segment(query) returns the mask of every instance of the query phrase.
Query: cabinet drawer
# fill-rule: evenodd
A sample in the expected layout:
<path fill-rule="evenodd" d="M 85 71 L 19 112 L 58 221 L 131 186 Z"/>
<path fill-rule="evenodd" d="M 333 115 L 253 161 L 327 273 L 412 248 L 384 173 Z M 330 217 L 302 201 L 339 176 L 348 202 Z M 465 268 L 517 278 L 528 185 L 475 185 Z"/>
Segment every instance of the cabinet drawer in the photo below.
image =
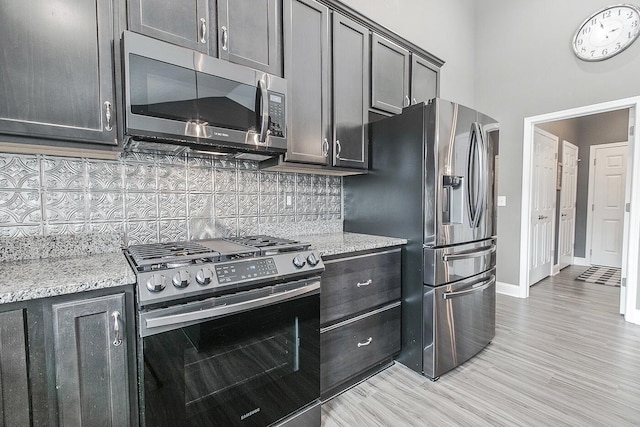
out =
<path fill-rule="evenodd" d="M 389 251 L 334 260 L 325 261 L 325 271 L 322 276 L 321 293 L 321 324 L 326 324 L 395 300 L 400 299 L 401 259 L 400 248 Z"/>
<path fill-rule="evenodd" d="M 401 312 L 400 301 L 373 312 L 321 330 L 321 394 L 381 361 L 392 356 L 401 349 L 400 332 Z"/>

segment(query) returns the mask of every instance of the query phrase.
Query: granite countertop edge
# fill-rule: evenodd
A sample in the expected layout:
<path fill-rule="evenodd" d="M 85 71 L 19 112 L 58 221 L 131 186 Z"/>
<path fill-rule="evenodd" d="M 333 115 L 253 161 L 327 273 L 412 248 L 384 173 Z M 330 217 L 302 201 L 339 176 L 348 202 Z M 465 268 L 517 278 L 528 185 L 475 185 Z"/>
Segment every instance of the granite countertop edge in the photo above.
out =
<path fill-rule="evenodd" d="M 4 262 L 0 264 L 0 276 L 8 281 L 0 281 L 0 304 L 4 304 L 78 293 L 95 290 L 135 284 L 136 276 L 121 252 L 74 257 L 48 258 L 33 260 Z"/>
<path fill-rule="evenodd" d="M 312 249 L 318 251 L 321 256 L 330 256 L 346 254 L 356 252 L 405 245 L 408 239 L 356 233 L 344 232 L 340 233 L 333 233 L 292 237 L 293 239 L 303 241 L 311 244 Z"/>

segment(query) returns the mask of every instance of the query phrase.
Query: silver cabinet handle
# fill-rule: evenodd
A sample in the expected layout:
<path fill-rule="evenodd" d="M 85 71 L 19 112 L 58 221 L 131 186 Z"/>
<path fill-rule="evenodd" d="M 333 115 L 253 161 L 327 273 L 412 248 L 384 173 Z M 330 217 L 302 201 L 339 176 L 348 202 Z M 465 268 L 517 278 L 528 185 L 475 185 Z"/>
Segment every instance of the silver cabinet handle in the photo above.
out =
<path fill-rule="evenodd" d="M 107 101 L 104 102 L 105 116 L 105 124 L 104 129 L 109 132 L 113 130 L 112 121 L 113 117 L 112 112 L 112 106 L 111 102 Z"/>
<path fill-rule="evenodd" d="M 336 140 L 336 152 L 335 156 L 337 160 L 338 159 L 340 158 L 341 149 L 341 145 L 339 140 Z"/>
<path fill-rule="evenodd" d="M 121 345 L 122 343 L 122 339 L 120 333 L 120 321 L 121 313 L 118 311 L 114 311 L 111 315 L 113 319 L 114 323 L 114 338 L 113 345 L 117 347 Z"/>
<path fill-rule="evenodd" d="M 200 42 L 204 44 L 206 43 L 207 27 L 206 21 L 204 18 L 200 18 Z"/>
<path fill-rule="evenodd" d="M 221 46 L 222 50 L 227 51 L 228 49 L 228 30 L 226 26 L 222 26 L 221 29 L 222 33 L 221 40 Z"/>
<path fill-rule="evenodd" d="M 442 255 L 443 262 L 455 261 L 456 260 L 476 258 L 490 254 L 496 251 L 496 245 L 492 244 L 491 246 L 478 248 L 478 249 L 450 254 L 446 254 Z"/>
<path fill-rule="evenodd" d="M 358 348 L 365 346 L 366 346 L 370 345 L 372 341 L 372 337 L 370 337 L 364 342 L 359 342 L 357 345 Z"/>
<path fill-rule="evenodd" d="M 324 157 L 328 157 L 329 147 L 329 143 L 327 138 L 324 138 L 322 146 L 322 154 Z"/>
<path fill-rule="evenodd" d="M 411 101 L 408 95 L 404 97 L 403 106 L 404 107 L 409 106 L 411 105 Z"/>
<path fill-rule="evenodd" d="M 359 287 L 368 286 L 372 283 L 372 279 L 370 279 L 365 282 L 358 282 L 356 286 Z"/>

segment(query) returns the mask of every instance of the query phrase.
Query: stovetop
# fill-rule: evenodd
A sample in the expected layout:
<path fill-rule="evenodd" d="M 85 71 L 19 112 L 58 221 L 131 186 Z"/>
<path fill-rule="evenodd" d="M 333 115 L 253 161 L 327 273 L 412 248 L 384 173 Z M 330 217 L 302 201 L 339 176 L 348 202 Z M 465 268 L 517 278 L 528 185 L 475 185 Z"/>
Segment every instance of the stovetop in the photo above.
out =
<path fill-rule="evenodd" d="M 267 283 L 278 282 L 319 275 L 324 269 L 320 256 L 310 249 L 310 244 L 292 240 L 258 235 L 251 236 L 133 245 L 125 250 L 125 255 L 136 272 L 138 301 L 139 307 L 159 303 L 176 303 L 185 298 L 206 296 L 255 287 L 263 286 Z"/>

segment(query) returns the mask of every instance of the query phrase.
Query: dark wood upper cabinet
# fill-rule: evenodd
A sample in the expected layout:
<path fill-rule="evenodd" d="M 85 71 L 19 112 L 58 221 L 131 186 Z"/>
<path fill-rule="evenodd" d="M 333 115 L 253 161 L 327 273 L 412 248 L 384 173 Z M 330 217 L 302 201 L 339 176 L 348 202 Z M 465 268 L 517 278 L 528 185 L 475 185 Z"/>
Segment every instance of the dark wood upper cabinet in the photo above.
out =
<path fill-rule="evenodd" d="M 384 38 L 374 32 L 372 36 L 371 107 L 393 114 L 398 114 L 402 112 L 402 108 L 410 105 L 409 87 L 410 69 L 410 55 L 408 50 Z"/>
<path fill-rule="evenodd" d="M 329 73 L 330 69 L 329 42 L 329 8 L 312 0 L 284 0 L 284 41 L 285 75 L 288 85 L 288 102 L 287 106 L 288 122 L 288 150 L 285 156 L 286 161 L 291 161 L 324 165 L 329 164 L 331 143 L 330 118 L 331 97 Z"/>
<path fill-rule="evenodd" d="M 338 13 L 334 12 L 333 17 L 333 36 L 332 41 L 333 63 L 333 125 L 334 129 L 333 148 L 333 166 L 339 166 L 366 169 L 368 165 L 368 157 L 367 128 L 369 97 L 369 47 L 370 33 L 367 28 Z"/>
<path fill-rule="evenodd" d="M 427 101 L 437 96 L 438 80 L 438 73 L 433 65 L 425 59 L 420 57 L 416 54 L 412 54 L 411 79 L 411 94 L 412 104 Z"/>
<path fill-rule="evenodd" d="M 45 0 L 26 0 L 20 1 L 0 0 L 0 87 L 0 133 L 22 137 L 88 142 L 113 145 L 117 144 L 116 118 L 118 107 L 115 92 L 114 40 L 119 39 L 120 21 L 124 16 L 124 6 L 117 1 L 101 0 L 67 0 L 60 2 Z"/>
<path fill-rule="evenodd" d="M 216 55 L 216 43 L 210 43 L 212 35 L 215 42 L 216 27 L 214 10 L 210 10 L 208 0 L 183 0 L 179 1 L 165 0 L 129 0 L 129 28 L 133 31 L 175 44 L 213 55 Z"/>
<path fill-rule="evenodd" d="M 282 11 L 281 0 L 218 0 L 218 26 L 217 30 L 218 50 L 218 57 L 240 64 L 280 76 L 282 75 L 282 17 Z"/>

